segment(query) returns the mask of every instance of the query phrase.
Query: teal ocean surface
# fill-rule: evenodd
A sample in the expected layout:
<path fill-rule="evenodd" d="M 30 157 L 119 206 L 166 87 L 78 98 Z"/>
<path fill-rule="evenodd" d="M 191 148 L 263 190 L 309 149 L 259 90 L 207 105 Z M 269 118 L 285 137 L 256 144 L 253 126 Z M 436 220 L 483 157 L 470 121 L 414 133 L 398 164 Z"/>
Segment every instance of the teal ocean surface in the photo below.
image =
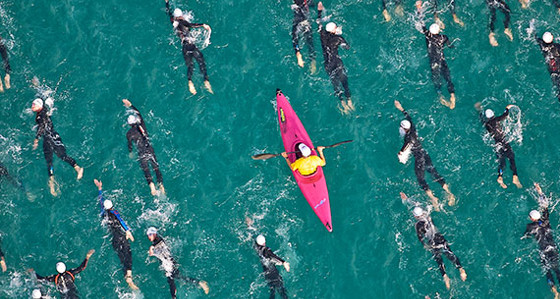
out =
<path fill-rule="evenodd" d="M 195 21 L 212 25 L 211 44 L 203 51 L 215 94 L 206 92 L 197 66 L 193 78 L 199 93 L 190 95 L 180 44 L 166 15 L 164 1 L 4 0 L 0 2 L 0 33 L 9 48 L 13 87 L 0 95 L 0 161 L 24 183 L 32 198 L 2 180 L 0 236 L 9 271 L 0 274 L 0 298 L 28 298 L 36 283 L 27 271 L 28 267 L 43 275 L 55 274 L 55 263 L 63 259 L 70 268 L 78 266 L 89 249 L 96 250 L 86 270 L 77 276 L 76 283 L 82 298 L 170 298 L 166 278 L 155 257 L 149 257 L 145 229 L 155 225 L 169 244 L 184 274 L 208 281 L 210 294 L 179 282 L 178 298 L 268 298 L 269 292 L 245 225 L 244 216 L 251 216 L 273 250 L 291 263 L 291 272 L 281 271 L 290 298 L 443 298 L 553 298 L 541 268 L 535 240 L 521 240 L 530 210 L 538 206 L 532 182 L 539 182 L 556 204 L 560 191 L 558 180 L 560 107 L 538 45 L 525 29 L 533 18 L 539 35 L 548 30 L 557 35 L 560 17 L 551 1 L 534 2 L 525 11 L 517 1 L 511 1 L 513 43 L 503 35 L 502 15 L 498 13 L 497 30 L 498 48 L 488 43 L 488 10 L 483 0 L 457 1 L 457 12 L 466 26 L 455 25 L 448 11 L 441 14 L 454 48 L 445 51 L 458 99 L 454 111 L 440 105 L 432 83 L 424 36 L 414 29 L 414 3 L 405 1 L 405 16 L 394 15 L 391 23 L 383 22 L 380 0 L 324 1 L 327 12 L 340 25 L 351 48 L 340 52 L 345 63 L 356 111 L 349 116 L 341 115 L 323 64 L 318 33 L 313 37 L 318 54 L 318 74 L 297 67 L 290 36 L 292 21 L 291 1 L 202 0 L 174 1 L 170 4 L 193 12 Z M 469 274 L 465 283 L 446 259 L 452 289 L 447 291 L 430 253 L 417 241 L 412 214 L 399 198 L 401 190 L 426 205 L 429 201 L 416 182 L 412 158 L 405 166 L 396 158 L 403 141 L 397 130 L 403 115 L 393 107 L 393 100 L 400 100 L 412 117 L 437 170 L 445 177 L 458 202 L 431 216 Z M 255 162 L 250 155 L 266 152 L 278 153 L 283 150 L 274 103 L 276 88 L 282 88 L 316 145 L 327 145 L 352 138 L 355 142 L 325 151 L 327 164 L 324 169 L 331 200 L 333 232 L 329 234 L 309 207 L 282 158 Z M 55 109 L 52 119 L 69 152 L 85 170 L 84 178 L 77 182 L 73 168 L 55 157 L 54 170 L 62 195 L 49 195 L 47 171 L 41 148 L 32 151 L 35 121 L 30 105 L 36 94 L 30 83 L 33 76 L 54 90 Z M 492 145 L 473 106 L 477 101 L 498 112 L 511 103 L 521 108 L 522 142 L 512 142 L 523 190 L 513 187 L 510 168 L 505 171 L 506 191 L 496 183 L 497 163 Z M 137 161 L 128 157 L 126 114 L 121 100 L 126 97 L 143 113 L 162 171 L 168 197 L 152 197 Z M 133 293 L 125 282 L 107 227 L 101 224 L 94 178 L 102 179 L 108 196 L 132 229 L 133 274 L 141 292 Z M 551 212 L 551 224 L 558 232 L 560 215 L 557 210 Z M 445 194 L 437 183 L 428 182 L 442 202 Z M 52 283 L 43 285 L 51 296 L 59 296 Z"/>

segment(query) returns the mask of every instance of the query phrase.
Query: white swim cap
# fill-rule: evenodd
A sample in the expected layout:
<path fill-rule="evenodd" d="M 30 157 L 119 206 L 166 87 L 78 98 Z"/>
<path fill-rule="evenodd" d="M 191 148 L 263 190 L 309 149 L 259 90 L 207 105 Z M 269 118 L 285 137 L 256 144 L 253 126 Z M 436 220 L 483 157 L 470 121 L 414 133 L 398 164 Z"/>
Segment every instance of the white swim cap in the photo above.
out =
<path fill-rule="evenodd" d="M 183 16 L 183 13 L 181 9 L 177 8 L 175 8 L 175 10 L 173 12 L 173 17 L 178 18 Z"/>
<path fill-rule="evenodd" d="M 401 127 L 406 130 L 409 130 L 411 127 L 411 122 L 407 120 L 402 120 L 400 124 L 400 128 Z"/>
<path fill-rule="evenodd" d="M 262 235 L 258 235 L 256 239 L 256 243 L 261 246 L 264 246 L 266 241 L 265 237 Z"/>
<path fill-rule="evenodd" d="M 33 109 L 37 109 L 39 110 L 43 108 L 43 100 L 39 98 L 36 98 L 32 103 L 32 111 Z"/>
<path fill-rule="evenodd" d="M 335 33 L 337 25 L 333 22 L 329 22 L 326 26 L 325 28 L 327 32 Z"/>
<path fill-rule="evenodd" d="M 439 34 L 440 32 L 440 27 L 437 23 L 433 23 L 429 28 L 429 32 L 434 35 Z"/>
<path fill-rule="evenodd" d="M 543 41 L 548 44 L 553 42 L 553 35 L 549 32 L 545 32 L 542 37 Z"/>
<path fill-rule="evenodd" d="M 147 233 L 148 237 L 149 235 L 153 235 L 157 234 L 157 229 L 154 227 L 150 227 L 147 229 Z"/>
<path fill-rule="evenodd" d="M 491 109 L 487 109 L 486 111 L 485 109 L 485 114 L 486 118 L 490 119 L 490 118 L 494 117 L 494 113 Z"/>
<path fill-rule="evenodd" d="M 424 214 L 424 210 L 420 207 L 418 206 L 413 209 L 413 214 L 415 217 L 419 217 L 423 215 Z"/>
<path fill-rule="evenodd" d="M 311 155 L 311 150 L 308 146 L 303 143 L 300 143 L 298 146 L 298 148 L 304 157 L 307 157 Z"/>
<path fill-rule="evenodd" d="M 541 218 L 541 214 L 540 212 L 536 210 L 532 210 L 529 214 L 530 218 L 534 220 L 539 220 Z"/>
<path fill-rule="evenodd" d="M 109 208 L 110 210 L 113 206 L 113 204 L 111 200 L 105 200 L 103 203 L 104 209 L 108 210 Z"/>
<path fill-rule="evenodd" d="M 133 125 L 139 123 L 139 118 L 137 116 L 133 115 L 129 115 L 127 119 L 127 123 L 130 125 Z"/>
<path fill-rule="evenodd" d="M 61 274 L 65 272 L 66 270 L 66 266 L 63 262 L 59 262 L 56 264 L 56 268 L 57 272 Z"/>
<path fill-rule="evenodd" d="M 40 289 L 34 289 L 32 293 L 32 298 L 35 299 L 40 299 L 42 296 Z"/>

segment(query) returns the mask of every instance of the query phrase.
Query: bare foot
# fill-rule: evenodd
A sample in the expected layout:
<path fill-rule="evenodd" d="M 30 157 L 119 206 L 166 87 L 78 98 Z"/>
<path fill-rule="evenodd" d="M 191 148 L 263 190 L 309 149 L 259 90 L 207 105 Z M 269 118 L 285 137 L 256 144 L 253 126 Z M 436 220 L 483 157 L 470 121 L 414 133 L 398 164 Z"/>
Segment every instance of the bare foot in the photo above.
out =
<path fill-rule="evenodd" d="M 190 79 L 188 82 L 189 92 L 190 90 L 191 94 L 196 95 L 197 92 L 193 82 Z"/>
<path fill-rule="evenodd" d="M 427 190 L 426 193 L 431 200 L 434 207 L 435 211 L 440 211 L 439 202 L 438 198 L 434 196 L 432 191 L 431 190 Z"/>
<path fill-rule="evenodd" d="M 312 75 L 316 74 L 317 72 L 316 64 L 316 60 L 314 59 L 312 59 L 310 65 L 310 71 Z"/>
<path fill-rule="evenodd" d="M 151 191 L 151 193 L 154 197 L 155 196 L 157 195 L 157 191 L 153 182 L 150 182 L 149 186 Z"/>
<path fill-rule="evenodd" d="M 453 18 L 454 22 L 462 27 L 464 26 L 464 23 L 460 20 L 456 14 L 453 14 Z"/>
<path fill-rule="evenodd" d="M 355 108 L 353 104 L 351 99 L 349 97 L 347 100 L 347 105 L 350 110 L 353 111 L 355 110 Z"/>
<path fill-rule="evenodd" d="M 199 285 L 204 291 L 206 295 L 207 294 L 209 293 L 209 289 L 208 285 L 206 281 L 201 281 L 200 280 Z"/>
<path fill-rule="evenodd" d="M 493 32 L 492 31 L 489 35 L 489 41 L 491 45 L 495 47 L 499 45 L 496 39 L 495 38 L 495 33 Z"/>
<path fill-rule="evenodd" d="M 399 16 L 401 17 L 404 16 L 404 10 L 402 5 L 397 5 L 395 9 L 395 13 Z"/>
<path fill-rule="evenodd" d="M 449 206 L 451 206 L 455 205 L 456 199 L 455 201 L 455 197 L 452 193 L 448 193 L 448 202 Z"/>
<path fill-rule="evenodd" d="M 383 15 L 386 22 L 390 22 L 391 21 L 391 17 L 387 10 L 385 8 L 383 11 Z"/>
<path fill-rule="evenodd" d="M 447 107 L 450 107 L 450 103 L 448 101 L 447 102 L 443 96 L 440 96 L 439 100 L 441 104 Z"/>
<path fill-rule="evenodd" d="M 51 195 L 55 197 L 59 195 L 58 194 L 56 190 L 56 183 L 54 177 L 55 176 L 51 176 L 49 180 L 48 184 L 50 191 Z"/>
<path fill-rule="evenodd" d="M 507 36 L 510 41 L 514 40 L 513 39 L 513 37 L 512 32 L 510 28 L 505 28 L 504 32 L 506 36 Z"/>
<path fill-rule="evenodd" d="M 10 89 L 11 88 L 10 81 L 10 74 L 6 74 L 4 78 L 5 85 L 6 89 Z"/>
<path fill-rule="evenodd" d="M 444 274 L 443 278 L 447 289 L 450 289 L 450 280 L 448 276 L 446 275 L 448 274 Z"/>
<path fill-rule="evenodd" d="M 160 193 L 163 195 L 165 195 L 165 189 L 163 184 L 160 184 L 160 188 L 158 189 L 160 189 Z"/>
<path fill-rule="evenodd" d="M 214 93 L 211 86 L 210 82 L 207 80 L 205 80 L 204 83 L 204 85 L 208 92 L 210 92 L 211 94 L 215 94 Z M 194 84 L 193 87 L 194 89 Z M 190 86 L 189 87 L 190 89 Z M 196 91 L 195 92 L 196 94 Z"/>
<path fill-rule="evenodd" d="M 139 290 L 139 289 L 134 283 L 132 279 L 132 274 L 131 270 L 127 270 L 127 275 L 126 273 L 125 279 L 131 289 L 137 291 L 135 290 Z"/>
<path fill-rule="evenodd" d="M 512 182 L 518 187 L 516 188 L 522 188 L 522 186 L 517 175 L 514 175 L 513 178 Z"/>
<path fill-rule="evenodd" d="M 74 168 L 76 170 L 77 174 L 77 180 L 80 180 L 83 176 L 84 169 L 83 167 L 79 167 L 77 164 Z"/>
<path fill-rule="evenodd" d="M 459 268 L 460 274 L 462 281 L 466 281 L 467 277 L 466 270 L 465 272 L 464 268 Z"/>
<path fill-rule="evenodd" d="M 299 51 L 297 52 L 296 53 L 297 62 L 298 66 L 303 68 L 304 66 L 304 61 L 303 61 L 301 53 Z"/>
<path fill-rule="evenodd" d="M 500 185 L 502 188 L 506 189 L 507 187 L 507 186 L 505 183 L 504 185 L 503 178 L 502 176 L 499 176 L 497 180 L 497 181 Z"/>

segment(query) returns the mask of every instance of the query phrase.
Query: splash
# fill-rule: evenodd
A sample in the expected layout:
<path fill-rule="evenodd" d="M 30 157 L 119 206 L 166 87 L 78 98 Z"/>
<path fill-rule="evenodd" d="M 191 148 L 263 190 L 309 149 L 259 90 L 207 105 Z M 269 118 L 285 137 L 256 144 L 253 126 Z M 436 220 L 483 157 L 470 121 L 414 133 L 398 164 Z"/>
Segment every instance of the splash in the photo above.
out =
<path fill-rule="evenodd" d="M 509 144 L 514 141 L 519 144 L 522 144 L 523 138 L 522 131 L 521 114 L 522 116 L 521 110 L 518 106 L 514 105 L 509 109 L 509 113 L 503 124 L 504 132 L 506 136 L 506 140 Z"/>

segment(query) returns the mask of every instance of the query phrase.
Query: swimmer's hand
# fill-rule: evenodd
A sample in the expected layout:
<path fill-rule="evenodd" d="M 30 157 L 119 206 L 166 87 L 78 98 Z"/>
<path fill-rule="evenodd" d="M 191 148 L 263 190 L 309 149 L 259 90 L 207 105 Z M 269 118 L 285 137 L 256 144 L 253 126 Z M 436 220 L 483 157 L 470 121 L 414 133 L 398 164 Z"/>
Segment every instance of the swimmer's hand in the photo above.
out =
<path fill-rule="evenodd" d="M 395 100 L 394 103 L 395 107 L 400 111 L 402 111 L 400 112 L 404 111 L 404 109 L 401 104 L 398 100 Z"/>
<path fill-rule="evenodd" d="M 206 30 L 211 30 L 211 27 L 209 25 L 205 24 L 203 24 L 203 28 Z"/>
<path fill-rule="evenodd" d="M 154 246 L 150 246 L 148 253 L 149 256 L 154 256 L 153 247 Z"/>
<path fill-rule="evenodd" d="M 5 262 L 4 257 L 2 257 L 0 261 L 0 267 L 1 265 L 2 272 L 6 272 L 7 270 L 7 266 Z"/>
<path fill-rule="evenodd" d="M 287 272 L 290 272 L 290 264 L 288 262 L 284 262 L 283 265 Z"/>
<path fill-rule="evenodd" d="M 94 184 L 99 188 L 97 189 L 101 191 L 102 189 L 102 182 L 96 179 L 94 179 Z"/>
<path fill-rule="evenodd" d="M 122 101 L 125 107 L 127 107 L 127 108 L 132 106 L 131 102 L 127 99 L 123 99 Z"/>
<path fill-rule="evenodd" d="M 126 238 L 130 240 L 132 242 L 134 242 L 134 238 L 131 232 L 130 231 L 126 231 Z"/>
<path fill-rule="evenodd" d="M 37 149 L 39 140 L 37 139 L 35 139 L 33 143 L 32 149 L 35 150 Z"/>
<path fill-rule="evenodd" d="M 319 1 L 318 6 L 318 10 L 320 11 L 324 10 L 324 7 L 321 1 L 320 3 Z"/>
<path fill-rule="evenodd" d="M 516 105 L 510 104 L 506 106 L 507 111 L 508 110 L 512 108 L 512 107 Z"/>
<path fill-rule="evenodd" d="M 403 192 L 400 192 L 400 195 L 401 199 L 403 202 L 407 200 L 408 199 L 407 195 Z"/>
<path fill-rule="evenodd" d="M 474 108 L 479 111 L 481 110 L 481 102 L 478 102 L 474 104 Z"/>
<path fill-rule="evenodd" d="M 96 250 L 93 249 L 89 250 L 86 256 L 86 260 L 87 259 L 89 260 L 91 256 L 96 252 L 94 251 Z"/>
<path fill-rule="evenodd" d="M 415 6 L 417 10 L 418 11 L 420 11 L 418 12 L 422 11 L 422 2 L 423 1 L 419 0 L 415 2 Z"/>
<path fill-rule="evenodd" d="M 543 193 L 541 188 L 539 184 L 540 183 L 536 183 L 535 181 L 534 186 L 539 195 L 542 195 Z"/>

